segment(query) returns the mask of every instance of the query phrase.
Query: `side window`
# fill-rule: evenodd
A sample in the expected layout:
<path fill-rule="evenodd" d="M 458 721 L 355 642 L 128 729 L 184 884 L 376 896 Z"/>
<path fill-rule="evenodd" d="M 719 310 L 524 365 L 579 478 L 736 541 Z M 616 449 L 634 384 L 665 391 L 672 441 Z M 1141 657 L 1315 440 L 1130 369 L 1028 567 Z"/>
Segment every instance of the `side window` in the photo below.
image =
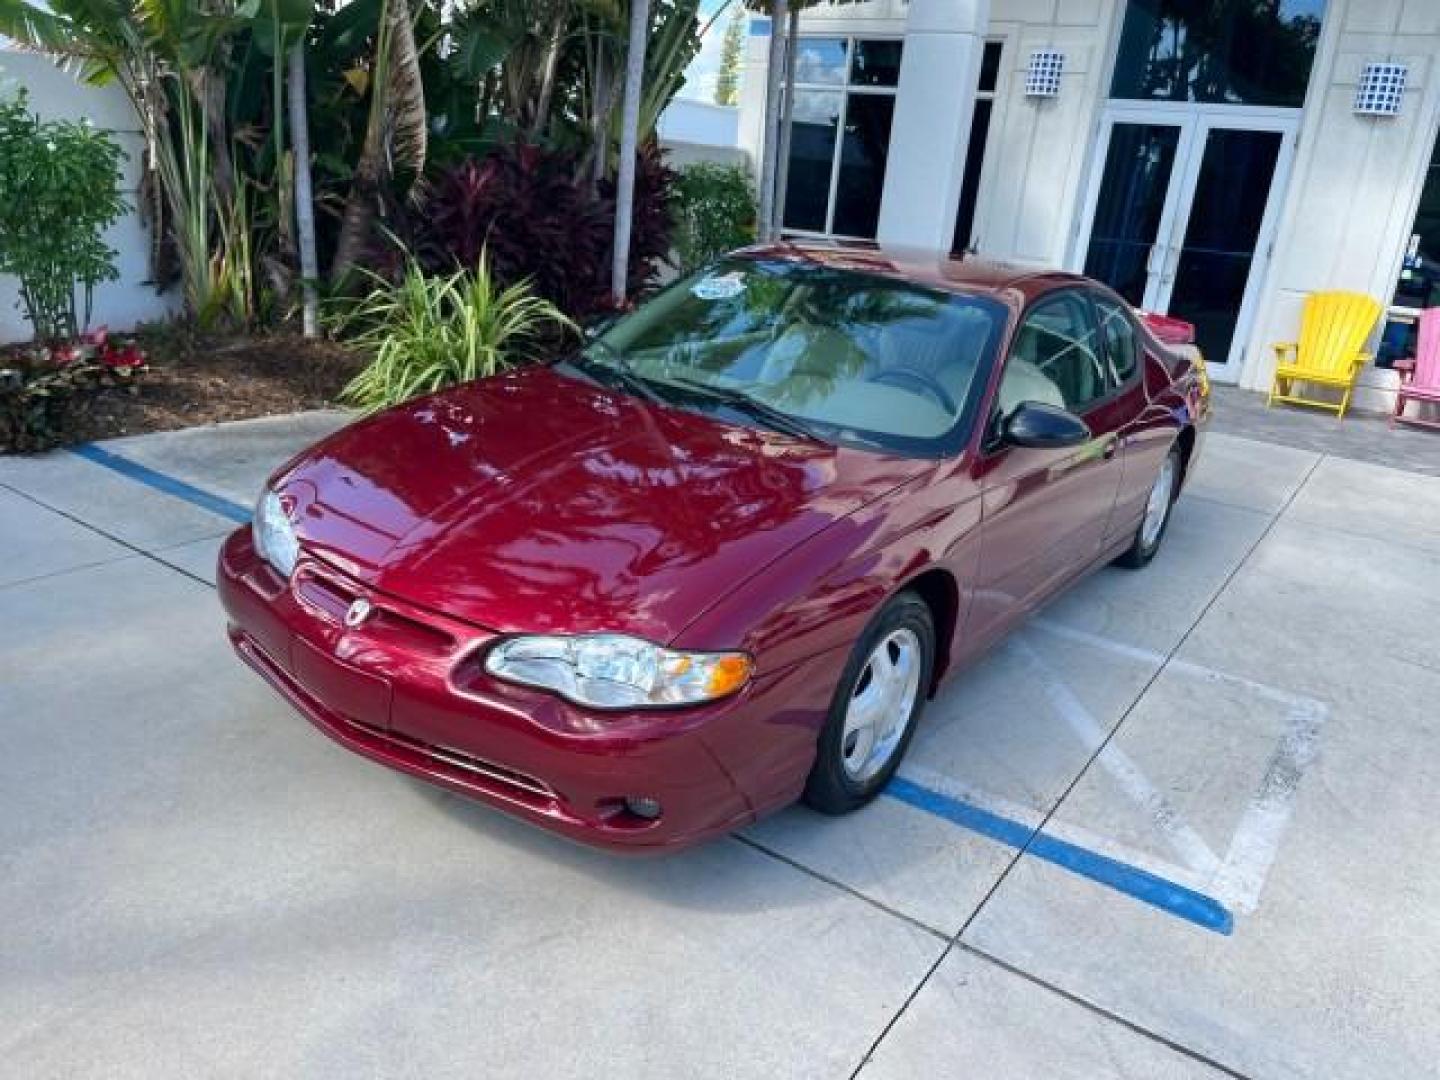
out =
<path fill-rule="evenodd" d="M 1025 315 L 1017 331 L 1000 386 L 998 400 L 1000 415 L 1006 416 L 1023 401 L 1035 401 L 1079 412 L 1110 390 L 1089 302 L 1077 292 L 1067 292 L 1043 301 Z"/>
<path fill-rule="evenodd" d="M 1097 295 L 1092 297 L 1100 324 L 1100 332 L 1117 385 L 1129 380 L 1138 366 L 1139 346 L 1134 326 L 1129 315 L 1120 304 L 1106 297 Z"/>

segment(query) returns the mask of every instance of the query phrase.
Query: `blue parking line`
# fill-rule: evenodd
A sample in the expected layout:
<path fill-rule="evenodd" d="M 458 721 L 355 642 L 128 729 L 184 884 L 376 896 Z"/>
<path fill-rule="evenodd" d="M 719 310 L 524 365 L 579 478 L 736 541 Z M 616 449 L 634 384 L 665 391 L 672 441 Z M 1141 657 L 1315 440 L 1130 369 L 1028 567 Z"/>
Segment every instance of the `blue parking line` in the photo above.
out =
<path fill-rule="evenodd" d="M 1214 899 L 1146 871 L 1054 837 L 964 801 L 896 776 L 885 789 L 885 795 L 1070 871 L 1209 930 L 1226 935 L 1233 933 L 1233 917 L 1229 911 Z"/>
<path fill-rule="evenodd" d="M 251 521 L 251 512 L 249 508 L 116 454 L 94 444 L 83 444 L 69 448 L 70 452 L 93 463 L 109 469 L 160 492 L 185 501 L 204 510 L 243 525 Z"/>

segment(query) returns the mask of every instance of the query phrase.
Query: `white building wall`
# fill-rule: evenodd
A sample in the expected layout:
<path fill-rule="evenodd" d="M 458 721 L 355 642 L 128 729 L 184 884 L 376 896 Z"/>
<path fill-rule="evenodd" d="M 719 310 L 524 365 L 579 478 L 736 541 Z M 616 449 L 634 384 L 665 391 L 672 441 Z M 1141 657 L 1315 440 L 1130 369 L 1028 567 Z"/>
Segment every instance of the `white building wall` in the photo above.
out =
<path fill-rule="evenodd" d="M 976 221 L 977 249 L 986 256 L 1057 266 L 1064 260 L 1099 110 L 1104 98 L 1109 44 L 1114 36 L 1119 0 L 992 0 L 988 38 L 1004 41 L 1002 65 L 987 146 Z M 821 4 L 801 14 L 801 34 L 903 37 L 909 6 L 904 0 L 866 0 L 853 4 Z M 741 103 L 741 141 L 760 168 L 768 37 L 749 37 L 745 91 Z M 1060 97 L 1038 102 L 1024 96 L 1024 71 L 1032 50 L 1052 45 L 1067 53 Z"/>
<path fill-rule="evenodd" d="M 1258 303 L 1241 366 L 1241 385 L 1267 389 L 1275 361 L 1270 343 L 1296 338 L 1305 295 L 1320 289 L 1353 288 L 1388 303 L 1395 285 L 1440 121 L 1440 0 L 1329 0 L 1292 172 L 1280 202 L 1273 260 L 1254 287 Z M 976 220 L 977 247 L 985 255 L 1039 265 L 1063 266 L 1076 241 L 1102 114 L 1126 0 L 992 0 L 988 37 L 1004 41 L 1004 53 L 985 156 Z M 901 0 L 870 0 L 856 5 L 820 5 L 801 16 L 802 33 L 903 36 L 908 5 Z M 1393 120 L 1356 117 L 1351 108 L 1360 68 L 1369 60 L 1403 59 L 1410 69 L 1402 114 Z M 766 37 L 751 37 L 748 57 L 747 92 L 742 102 L 741 139 L 757 162 L 765 83 Z M 1024 73 L 1033 49 L 1055 46 L 1067 55 L 1059 98 L 1037 101 L 1024 97 Z M 1394 373 L 1371 368 L 1363 374 L 1357 405 L 1386 408 Z"/>
<path fill-rule="evenodd" d="M 130 211 L 112 226 L 105 239 L 118 253 L 119 280 L 96 287 L 91 326 L 107 325 L 113 330 L 132 330 L 138 323 L 167 317 L 180 308 L 176 289 L 162 295 L 147 283 L 149 235 L 136 210 L 143 144 L 138 121 L 123 91 L 116 87 L 95 88 L 81 84 L 43 57 L 6 48 L 0 38 L 0 86 L 21 85 L 28 91 L 30 108 L 44 118 L 79 120 L 87 117 L 98 126 L 113 132 L 128 158 L 123 164 L 121 189 Z M 0 277 L 0 342 L 30 340 L 33 332 L 18 303 L 18 287 L 13 278 Z"/>
<path fill-rule="evenodd" d="M 989 38 L 1004 41 L 1002 63 L 977 203 L 976 248 L 983 255 L 1025 263 L 1057 267 L 1064 262 L 1076 221 L 1099 115 L 1106 97 L 1110 42 L 1118 34 L 1117 19 L 1124 7 L 1115 0 L 993 0 Z M 1053 47 L 1066 54 L 1060 94 L 1053 99 L 1029 99 L 1023 91 L 1026 71 L 1032 51 Z"/>
<path fill-rule="evenodd" d="M 738 147 L 739 108 L 677 97 L 662 112 L 657 125 L 660 140 L 703 145 L 725 147 Z"/>
<path fill-rule="evenodd" d="M 1296 339 L 1305 295 L 1320 289 L 1352 289 L 1388 303 L 1393 293 L 1440 122 L 1440 84 L 1435 67 L 1440 55 L 1440 3 L 1435 0 L 1330 0 L 1302 126 L 1295 167 L 1276 240 L 1275 253 L 1242 370 L 1241 384 L 1254 389 L 1268 389 L 1275 362 L 1270 343 Z M 1394 118 L 1358 117 L 1351 111 L 1359 72 L 1367 61 L 1400 59 L 1410 66 L 1401 114 Z M 1356 405 L 1389 408 L 1388 390 L 1397 383 L 1393 372 L 1371 368 L 1363 372 Z"/>
<path fill-rule="evenodd" d="M 737 129 L 738 144 L 751 161 L 758 177 L 763 148 L 763 126 L 768 65 L 769 21 L 752 17 L 748 23 L 742 55 L 743 76 L 741 80 Z"/>

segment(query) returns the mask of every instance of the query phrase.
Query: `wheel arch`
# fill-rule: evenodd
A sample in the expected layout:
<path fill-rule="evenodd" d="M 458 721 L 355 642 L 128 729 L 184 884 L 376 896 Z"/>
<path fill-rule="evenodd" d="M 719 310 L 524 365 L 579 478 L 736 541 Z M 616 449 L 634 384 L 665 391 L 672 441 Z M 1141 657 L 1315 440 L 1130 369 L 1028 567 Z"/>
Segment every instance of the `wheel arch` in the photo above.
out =
<path fill-rule="evenodd" d="M 1190 423 L 1183 427 L 1176 438 L 1176 443 L 1181 453 L 1181 484 L 1188 480 L 1190 464 L 1197 440 L 1197 432 L 1194 424 Z"/>
<path fill-rule="evenodd" d="M 953 573 L 943 567 L 931 566 L 908 578 L 897 592 L 911 591 L 922 599 L 930 610 L 936 633 L 936 650 L 928 695 L 933 698 L 949 665 L 960 614 L 960 587 Z"/>

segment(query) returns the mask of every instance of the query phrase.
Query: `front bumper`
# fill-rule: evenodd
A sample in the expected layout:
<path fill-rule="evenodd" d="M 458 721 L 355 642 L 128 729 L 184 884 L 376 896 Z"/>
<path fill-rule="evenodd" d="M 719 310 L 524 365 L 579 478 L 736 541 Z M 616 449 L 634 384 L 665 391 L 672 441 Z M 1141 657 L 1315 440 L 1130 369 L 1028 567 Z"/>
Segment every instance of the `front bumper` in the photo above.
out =
<path fill-rule="evenodd" d="M 256 554 L 247 529 L 229 537 L 220 554 L 216 585 L 230 621 L 229 635 L 237 653 L 316 727 L 354 752 L 586 843 L 633 852 L 671 850 L 744 825 L 766 810 L 795 799 L 803 784 L 824 706 L 814 709 L 812 723 L 796 723 L 794 675 L 758 681 L 731 699 L 692 709 L 611 714 L 583 710 L 549 694 L 498 682 L 484 673 L 479 656 L 494 634 L 378 592 L 305 555 L 287 583 Z M 656 798 L 663 809 L 659 819 L 640 818 L 624 807 L 625 797 Z M 372 606 L 371 616 L 357 627 L 346 627 L 344 615 L 352 601 L 364 597 Z M 753 747 L 754 770 L 735 760 L 737 747 Z"/>

